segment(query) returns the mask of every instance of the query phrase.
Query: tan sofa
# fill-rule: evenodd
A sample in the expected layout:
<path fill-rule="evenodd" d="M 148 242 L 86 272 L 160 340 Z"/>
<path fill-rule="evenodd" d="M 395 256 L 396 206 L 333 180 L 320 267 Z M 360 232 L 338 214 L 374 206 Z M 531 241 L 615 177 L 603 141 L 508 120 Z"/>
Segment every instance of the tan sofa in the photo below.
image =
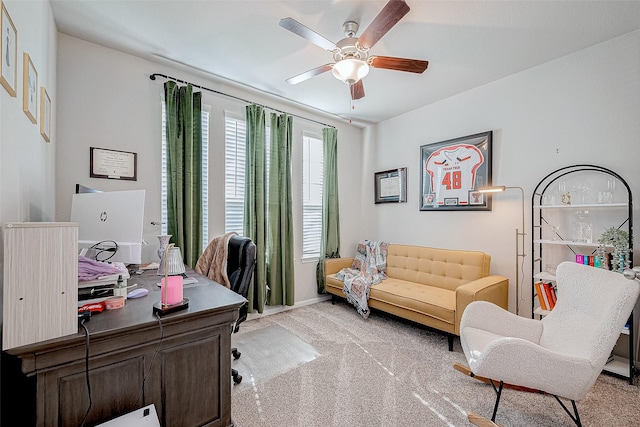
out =
<path fill-rule="evenodd" d="M 379 310 L 446 332 L 448 336 L 449 351 L 453 350 L 453 338 L 460 333 L 459 324 L 465 307 L 473 301 L 480 300 L 492 302 L 507 310 L 508 302 L 508 278 L 500 276 L 489 276 L 491 255 L 478 251 L 454 250 L 405 245 L 389 244 L 387 258 L 387 279 L 371 287 L 368 302 L 370 308 Z M 343 268 L 350 267 L 354 258 L 325 259 L 326 290 L 330 294 L 344 298 L 343 283 L 335 274 Z"/>

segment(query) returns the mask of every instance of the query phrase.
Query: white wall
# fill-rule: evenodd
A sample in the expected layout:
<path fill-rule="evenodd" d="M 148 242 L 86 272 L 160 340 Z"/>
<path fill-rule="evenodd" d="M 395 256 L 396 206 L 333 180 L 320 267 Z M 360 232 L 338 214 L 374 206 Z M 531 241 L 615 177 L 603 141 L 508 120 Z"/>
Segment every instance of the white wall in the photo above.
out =
<path fill-rule="evenodd" d="M 55 121 L 56 117 L 57 92 L 56 87 L 56 45 L 57 31 L 48 1 L 28 2 L 12 1 L 3 1 L 17 31 L 17 71 L 16 97 L 11 97 L 4 87 L 0 88 L 0 227 L 9 222 L 36 221 L 53 221 L 55 217 L 55 153 L 57 142 Z M 33 124 L 23 111 L 23 52 L 28 53 L 37 72 L 38 78 L 37 123 Z M 52 102 L 50 141 L 48 144 L 40 133 L 40 87 L 45 87 Z M 0 233 L 0 272 L 4 263 L 3 239 Z M 3 280 L 0 276 L 0 289 Z"/>
<path fill-rule="evenodd" d="M 341 238 L 345 253 L 352 252 L 363 233 L 359 224 L 358 217 L 362 203 L 359 182 L 361 176 L 362 142 L 361 129 L 351 125 L 301 109 L 280 100 L 226 83 L 208 76 L 187 71 L 183 68 L 152 62 L 59 33 L 58 40 L 58 134 L 56 219 L 67 220 L 70 216 L 71 197 L 76 182 L 103 190 L 134 189 L 146 189 L 144 236 L 149 243 L 143 252 L 143 261 L 157 261 L 157 237 L 161 227 L 151 225 L 151 221 L 160 221 L 161 96 L 165 79 L 149 80 L 150 73 L 159 73 L 172 76 L 265 105 L 335 126 L 338 130 L 340 196 L 342 229 Z M 209 238 L 224 234 L 224 112 L 228 111 L 243 115 L 245 103 L 203 91 L 203 104 L 211 105 L 210 126 L 210 211 Z M 293 176 L 293 189 L 295 242 L 295 303 L 316 298 L 315 263 L 301 263 L 300 256 L 302 249 L 301 234 L 302 220 L 302 147 L 301 143 L 303 130 L 321 135 L 321 125 L 294 117 Z M 138 181 L 125 181 L 89 178 L 89 150 L 91 146 L 138 153 Z"/>
<path fill-rule="evenodd" d="M 55 120 L 55 108 L 57 100 L 56 81 L 56 42 L 57 32 L 50 7 L 49 2 L 25 2 L 8 0 L 3 2 L 18 32 L 17 43 L 17 78 L 16 97 L 11 97 L 4 87 L 0 87 L 0 224 L 17 221 L 54 221 L 55 181 L 55 151 L 57 143 Z M 33 124 L 23 111 L 23 51 L 28 53 L 37 72 L 38 77 L 37 124 Z M 52 101 L 51 143 L 47 143 L 40 133 L 40 87 L 45 87 Z"/>
<path fill-rule="evenodd" d="M 420 160 L 420 146 L 493 129 L 493 184 L 519 186 L 525 189 L 526 241 L 526 259 L 521 314 L 530 313 L 531 228 L 531 195 L 536 185 L 547 173 L 564 166 L 584 163 L 604 166 L 617 172 L 629 183 L 634 194 L 640 190 L 640 171 L 638 166 L 640 125 L 640 30 L 632 33 L 469 91 L 378 124 L 372 144 L 376 146 L 367 159 L 376 171 L 408 166 L 408 202 L 404 204 L 386 204 L 374 206 L 368 197 L 364 199 L 375 214 L 377 232 L 375 238 L 393 242 L 451 248 L 482 250 L 492 255 L 492 273 L 510 277 L 510 305 L 512 312 L 515 305 L 515 229 L 521 227 L 520 193 L 515 190 L 494 196 L 492 212 L 419 212 Z M 640 220 L 640 208 L 637 202 L 634 208 L 634 221 Z"/>

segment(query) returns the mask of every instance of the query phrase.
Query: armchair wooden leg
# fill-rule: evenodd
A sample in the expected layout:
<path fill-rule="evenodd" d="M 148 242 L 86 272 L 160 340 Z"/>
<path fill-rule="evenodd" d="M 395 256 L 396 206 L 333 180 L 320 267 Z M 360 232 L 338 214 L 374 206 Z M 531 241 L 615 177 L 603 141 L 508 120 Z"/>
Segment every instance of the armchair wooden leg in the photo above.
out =
<path fill-rule="evenodd" d="M 486 418 L 474 413 L 469 412 L 467 413 L 468 419 L 472 424 L 473 424 L 479 427 L 500 427 L 499 425 L 490 420 L 486 419 Z"/>
<path fill-rule="evenodd" d="M 467 367 L 457 362 L 453 364 L 453 368 L 464 374 L 487 384 L 491 384 L 491 379 L 484 377 L 476 375 Z M 516 390 L 543 394 L 544 392 L 539 390 L 507 383 L 504 383 L 504 387 Z"/>

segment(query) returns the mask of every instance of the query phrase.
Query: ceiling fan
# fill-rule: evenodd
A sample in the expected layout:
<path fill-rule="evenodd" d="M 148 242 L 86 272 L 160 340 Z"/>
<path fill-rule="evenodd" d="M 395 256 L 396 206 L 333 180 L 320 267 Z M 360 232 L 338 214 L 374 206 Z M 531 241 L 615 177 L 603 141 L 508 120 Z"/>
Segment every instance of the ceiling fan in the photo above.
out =
<path fill-rule="evenodd" d="M 279 25 L 284 28 L 324 49 L 333 53 L 334 62 L 317 67 L 285 80 L 291 84 L 296 84 L 323 73 L 331 70 L 334 76 L 345 83 L 349 84 L 351 96 L 353 100 L 359 99 L 365 96 L 362 80 L 368 73 L 370 67 L 417 73 L 423 73 L 428 66 L 428 61 L 384 56 L 373 56 L 368 52 L 383 36 L 409 12 L 410 8 L 404 0 L 390 0 L 358 38 L 354 37 L 359 29 L 359 23 L 349 20 L 342 25 L 346 38 L 334 43 L 290 17 L 279 20 Z"/>

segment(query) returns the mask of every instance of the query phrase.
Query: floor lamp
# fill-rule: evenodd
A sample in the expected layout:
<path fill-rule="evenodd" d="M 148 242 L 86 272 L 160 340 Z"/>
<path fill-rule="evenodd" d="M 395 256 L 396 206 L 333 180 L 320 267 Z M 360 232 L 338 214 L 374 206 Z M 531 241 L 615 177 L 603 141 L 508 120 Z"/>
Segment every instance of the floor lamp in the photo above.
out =
<path fill-rule="evenodd" d="M 521 198 L 521 217 L 522 221 L 521 230 L 516 229 L 516 315 L 519 315 L 520 289 L 520 258 L 522 258 L 522 263 L 524 263 L 524 257 L 527 255 L 524 253 L 525 243 L 525 234 L 524 199 L 524 192 L 523 188 L 515 186 L 488 186 L 486 187 L 481 187 L 477 190 L 482 193 L 497 193 L 512 189 L 516 189 L 520 190 Z"/>

